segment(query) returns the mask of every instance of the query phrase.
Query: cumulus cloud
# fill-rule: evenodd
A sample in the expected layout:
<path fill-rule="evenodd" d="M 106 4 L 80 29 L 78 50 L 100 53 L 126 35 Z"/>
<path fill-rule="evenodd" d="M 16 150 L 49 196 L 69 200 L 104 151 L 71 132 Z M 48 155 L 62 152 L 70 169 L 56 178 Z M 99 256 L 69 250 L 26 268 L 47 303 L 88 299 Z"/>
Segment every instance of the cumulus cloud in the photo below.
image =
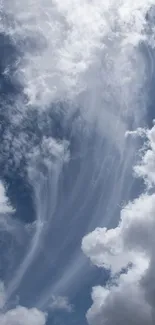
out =
<path fill-rule="evenodd" d="M 120 221 L 118 225 L 115 229 L 98 228 L 83 239 L 82 248 L 85 254 L 91 259 L 92 263 L 100 267 L 104 267 L 111 270 L 112 278 L 105 287 L 98 286 L 93 288 L 92 294 L 93 304 L 87 314 L 87 318 L 90 324 L 100 325 L 127 324 L 140 325 L 144 324 L 152 325 L 155 321 L 155 311 L 154 307 L 155 297 L 155 266 L 155 259 L 154 255 L 155 243 L 154 239 L 155 227 L 155 196 L 154 192 L 155 180 L 155 126 L 150 130 L 146 130 L 146 141 L 140 163 L 135 168 L 135 172 L 138 176 L 143 177 L 146 184 L 146 188 L 145 192 L 132 202 L 130 202 L 122 209 Z"/>
<path fill-rule="evenodd" d="M 0 324 L 3 325 L 45 325 L 47 316 L 46 314 L 36 308 L 31 308 L 29 309 L 20 305 L 13 309 L 7 310 L 6 312 L 6 307 L 7 303 L 5 288 L 3 282 L 0 282 Z M 4 312 L 4 308 L 5 306 L 5 310 Z"/>
<path fill-rule="evenodd" d="M 14 309 L 10 310 L 3 314 L 2 312 L 0 315 L 0 324 L 3 325 L 45 325 L 46 321 L 46 315 L 37 309 L 35 308 L 28 309 L 24 307 L 20 306 L 18 306 Z"/>

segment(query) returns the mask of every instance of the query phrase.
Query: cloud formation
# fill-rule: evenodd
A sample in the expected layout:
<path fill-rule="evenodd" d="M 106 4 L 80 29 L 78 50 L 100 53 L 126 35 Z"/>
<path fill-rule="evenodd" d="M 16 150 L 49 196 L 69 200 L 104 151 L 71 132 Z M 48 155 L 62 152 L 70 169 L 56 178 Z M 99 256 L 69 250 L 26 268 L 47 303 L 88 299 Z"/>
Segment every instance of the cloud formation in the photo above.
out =
<path fill-rule="evenodd" d="M 15 46 L 23 55 L 17 60 L 14 78 L 19 80 L 28 101 L 24 106 L 23 111 L 32 106 L 36 107 L 41 111 L 47 108 L 52 103 L 67 101 L 66 114 L 71 116 L 79 106 L 82 118 L 91 123 L 97 121 L 100 132 L 107 136 L 112 138 L 116 145 L 121 147 L 123 139 L 122 135 L 126 129 L 126 118 L 131 117 L 137 119 L 142 115 L 145 108 L 145 97 L 142 91 L 145 85 L 148 68 L 145 63 L 144 57 L 138 47 L 141 42 L 145 43 L 147 37 L 147 47 L 149 43 L 154 44 L 150 25 L 149 34 L 146 25 L 146 14 L 155 0 L 127 1 L 107 1 L 106 5 L 97 0 L 89 1 L 70 0 L 63 2 L 59 0 L 52 2 L 48 0 L 42 2 L 42 0 L 36 1 L 29 0 L 20 2 L 16 0 L 2 1 L 2 7 L 5 15 L 11 17 L 15 24 L 7 24 L 7 20 L 2 19 L 1 28 L 7 36 L 11 37 Z M 116 131 L 119 141 L 115 142 Z"/>
<path fill-rule="evenodd" d="M 140 163 L 134 168 L 137 176 L 143 177 L 146 184 L 146 188 L 145 192 L 132 202 L 130 202 L 122 209 L 120 221 L 118 225 L 115 229 L 98 228 L 83 239 L 82 246 L 83 252 L 90 258 L 91 262 L 99 267 L 104 267 L 111 270 L 111 279 L 105 287 L 98 286 L 93 288 L 92 294 L 93 304 L 87 314 L 87 318 L 90 324 L 100 325 L 127 324 L 137 325 L 142 324 L 154 325 L 155 319 L 155 310 L 154 306 L 155 298 L 155 288 L 154 284 L 155 280 L 155 259 L 154 255 L 155 243 L 154 239 L 155 227 L 155 196 L 154 192 L 155 180 L 155 126 L 150 130 L 144 130 L 146 139 Z"/>
<path fill-rule="evenodd" d="M 25 307 L 20 306 L 16 306 L 16 308 L 10 310 L 4 311 L 4 307 L 6 307 L 7 303 L 7 296 L 5 290 L 5 288 L 3 282 L 0 282 L 0 324 L 3 325 L 45 325 L 46 323 L 46 314 L 36 308 L 33 308 L 29 309 Z M 11 234 L 13 230 L 11 220 L 12 219 L 8 219 L 10 214 L 14 212 L 14 210 L 10 204 L 8 198 L 7 199 L 5 188 L 2 182 L 0 180 L 0 227 L 7 229 L 8 232 L 10 228 Z"/>
<path fill-rule="evenodd" d="M 14 209 L 12 208 L 6 195 L 6 192 L 3 184 L 0 180 L 0 216 L 1 214 L 5 215 L 3 214 L 8 214 L 14 211 Z"/>
<path fill-rule="evenodd" d="M 4 312 L 4 308 L 6 303 L 6 295 L 5 288 L 3 282 L 1 282 L 0 285 L 0 324 L 3 325 L 45 325 L 47 316 L 46 314 L 36 308 L 31 308 L 29 309 L 25 307 L 20 306 L 20 305 L 15 307 L 17 308 L 11 309 L 6 311 L 6 307 Z"/>
<path fill-rule="evenodd" d="M 24 307 L 18 306 L 14 309 L 10 310 L 5 313 L 0 314 L 0 324 L 3 325 L 45 325 L 46 321 L 46 315 L 37 309 L 35 308 L 28 309 Z"/>
<path fill-rule="evenodd" d="M 64 311 L 69 312 L 69 313 L 73 311 L 73 307 L 69 302 L 68 297 L 60 296 L 52 296 L 51 301 L 49 303 L 49 309 L 56 311 L 54 310 L 60 310 Z"/>
<path fill-rule="evenodd" d="M 53 217 L 58 216 L 59 221 L 70 210 L 73 217 L 74 230 L 69 237 L 69 244 L 77 232 L 76 218 L 83 218 L 81 211 L 88 206 L 93 197 L 98 195 L 97 185 L 107 164 L 106 160 L 112 162 L 108 175 L 114 170 L 113 185 L 113 191 L 108 203 L 107 211 L 114 207 L 110 213 L 112 217 L 118 201 L 122 194 L 128 167 L 131 163 L 135 147 L 131 145 L 126 149 L 124 134 L 132 120 L 139 125 L 146 107 L 146 92 L 143 91 L 147 84 L 148 66 L 140 47 L 146 47 L 149 53 L 148 44 L 154 47 L 153 30 L 151 26 L 147 27 L 146 18 L 150 7 L 154 4 L 154 0 L 147 0 L 107 1 L 103 3 L 98 0 L 68 0 L 63 2 L 59 0 L 22 0 L 1 0 L 1 8 L 3 12 L 0 27 L 5 36 L 10 40 L 16 50 L 17 54 L 11 79 L 20 85 L 18 94 L 13 101 L 4 100 L 3 114 L 5 128 L 2 127 L 2 144 L 0 150 L 0 159 L 7 175 L 15 170 L 20 173 L 28 169 L 29 179 L 34 191 L 37 223 L 34 234 L 30 241 L 29 247 L 8 285 L 8 300 L 17 290 L 28 270 L 30 275 L 32 263 L 37 260 L 38 281 L 43 278 L 47 281 L 46 273 L 50 271 L 51 262 L 47 263 L 47 269 L 42 271 L 44 265 L 41 253 L 42 248 L 44 257 L 51 246 Z M 121 275 L 118 280 L 118 287 L 124 292 L 125 285 L 123 281 L 129 281 L 129 275 L 137 274 L 137 282 L 150 264 L 147 252 L 147 247 L 141 251 L 141 235 L 137 236 L 137 231 L 132 224 L 132 216 L 135 210 L 139 218 L 139 225 L 137 220 L 137 227 L 142 227 L 141 218 L 141 205 L 144 207 L 144 218 L 153 211 L 149 208 L 151 203 L 153 208 L 154 196 L 146 193 L 142 196 L 128 205 L 122 212 L 122 218 L 118 227 L 112 230 L 98 229 L 85 239 L 83 243 L 83 249 L 91 258 L 93 263 L 101 267 L 110 267 L 114 275 L 124 268 L 129 268 L 127 276 Z M 69 144 L 66 138 L 70 128 L 70 142 L 73 135 L 83 127 L 82 134 L 86 133 L 85 124 L 93 136 L 94 129 L 99 136 L 93 148 L 94 155 L 89 157 L 89 161 L 94 161 L 92 169 L 87 178 L 88 160 L 82 160 L 77 182 L 75 181 L 67 200 L 65 196 L 59 218 L 59 199 L 61 175 L 63 171 L 63 164 L 68 158 L 68 148 Z M 103 323 L 102 309 L 105 305 L 102 297 L 106 301 L 116 287 L 115 285 L 105 289 L 100 287 L 93 290 L 94 305 L 88 314 L 89 321 L 100 314 Z M 74 258 L 65 261 L 62 270 L 62 276 L 58 273 L 58 279 L 54 280 L 56 286 L 70 284 L 74 282 L 71 275 L 82 269 L 81 264 L 81 255 L 77 256 L 80 261 L 77 268 L 77 258 L 73 251 Z M 151 184 L 152 172 L 149 177 L 145 174 L 148 161 L 152 165 L 150 157 L 144 157 L 143 163 L 135 168 L 135 172 Z M 98 212 L 88 220 L 87 229 L 95 220 L 103 209 L 102 201 L 104 192 L 94 208 Z M 34 310 L 28 310 L 18 306 L 14 311 L 16 320 L 22 313 L 33 318 Z M 53 283 L 44 283 L 47 291 L 42 299 L 44 305 L 51 295 Z M 82 137 L 79 142 L 82 154 L 89 151 L 87 140 Z M 134 296 L 141 297 L 141 307 L 145 302 L 145 295 L 140 284 Z M 57 302 L 54 297 L 53 305 L 69 308 L 67 302 L 59 297 Z M 8 209 L 2 187 L 2 201 L 3 211 Z M 9 78 L 10 74 L 10 67 L 6 66 L 2 74 Z M 65 132 L 59 130 L 60 125 L 55 125 L 55 117 L 63 125 Z M 11 310 L 0 318 L 7 323 Z M 131 232 L 134 241 L 140 240 L 131 248 L 130 240 Z M 84 193 L 80 208 L 76 208 L 81 197 L 79 192 Z M 149 321 L 150 309 L 150 303 L 145 318 Z M 90 188 L 90 192 L 85 191 L 84 182 Z M 77 114 L 76 123 L 72 122 L 72 116 Z M 66 244 L 66 239 L 61 238 L 60 245 Z M 116 187 L 118 194 L 114 195 Z M 57 255 L 57 261 L 62 259 Z M 129 223 L 128 229 L 124 224 Z M 58 140 L 54 138 L 56 132 Z M 103 186 L 100 191 L 105 192 Z M 100 303 L 95 305 L 96 299 Z M 136 291 L 135 281 L 133 286 Z"/>

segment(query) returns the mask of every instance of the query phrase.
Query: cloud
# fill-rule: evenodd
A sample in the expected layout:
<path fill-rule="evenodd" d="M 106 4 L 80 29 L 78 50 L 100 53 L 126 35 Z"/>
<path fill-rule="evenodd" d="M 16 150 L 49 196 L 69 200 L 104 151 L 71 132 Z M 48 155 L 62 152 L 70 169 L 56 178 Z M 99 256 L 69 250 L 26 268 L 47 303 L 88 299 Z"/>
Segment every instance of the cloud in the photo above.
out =
<path fill-rule="evenodd" d="M 148 147 L 148 149 L 145 153 L 140 164 L 134 168 L 136 173 L 139 177 L 143 177 L 147 186 L 150 188 L 154 186 L 155 184 L 155 125 L 151 130 L 145 131 L 146 135 L 147 139 L 148 137 L 148 142 L 146 143 L 146 147 Z"/>
<path fill-rule="evenodd" d="M 60 310 L 64 311 L 69 312 L 69 313 L 73 311 L 73 307 L 69 302 L 68 298 L 63 296 L 52 296 L 52 298 L 49 304 L 49 308 L 55 311 L 56 310 Z"/>
<path fill-rule="evenodd" d="M 28 309 L 24 307 L 20 306 L 18 306 L 14 309 L 10 310 L 5 313 L 0 314 L 0 324 L 3 325 L 45 325 L 46 321 L 46 315 L 37 309 L 35 308 Z"/>
<path fill-rule="evenodd" d="M 3 214 L 7 214 L 13 212 L 14 212 L 13 206 L 12 208 L 11 206 L 8 199 L 6 195 L 6 192 L 3 184 L 0 180 L 0 214 L 5 215 Z"/>
<path fill-rule="evenodd" d="M 47 210 L 46 191 L 47 186 L 41 183 L 37 173 L 33 174 L 36 166 L 44 164 L 48 167 L 53 158 L 57 161 L 61 161 L 66 158 L 66 143 L 53 140 L 52 135 L 53 125 L 45 123 L 43 112 L 50 110 L 52 119 L 55 111 L 59 110 L 60 120 L 62 111 L 66 119 L 64 124 L 68 131 L 68 122 L 78 106 L 81 113 L 81 119 L 93 125 L 97 125 L 97 130 L 101 135 L 101 143 L 104 137 L 108 139 L 109 154 L 113 153 L 113 144 L 121 153 L 123 158 L 125 143 L 124 134 L 128 127 L 128 121 L 133 119 L 138 121 L 143 115 L 146 100 L 145 95 L 146 67 L 143 54 L 138 45 L 146 42 L 145 47 L 149 41 L 153 45 L 152 31 L 147 31 L 145 17 L 155 0 L 145 0 L 109 1 L 103 2 L 96 0 L 89 1 L 73 0 L 62 1 L 58 0 L 26 0 L 21 1 L 15 0 L 2 1 L 3 15 L 0 28 L 12 41 L 18 53 L 12 78 L 20 83 L 22 93 L 16 98 L 15 102 L 4 106 L 3 112 L 7 112 L 7 127 L 4 131 L 0 158 L 3 162 L 6 172 L 23 167 L 28 157 L 30 164 L 28 168 L 33 187 L 40 192 L 37 215 L 43 219 L 49 220 L 49 213 L 45 214 Z M 114 231 L 98 230 L 86 238 L 83 245 L 85 252 L 90 255 L 93 262 L 99 266 L 111 267 L 113 274 L 132 261 L 136 266 L 142 263 L 142 269 L 145 269 L 148 262 L 143 256 L 146 252 L 141 253 L 138 261 L 134 249 L 128 249 L 127 240 L 130 233 L 126 232 L 126 245 L 123 237 L 124 228 L 123 223 Z M 32 261 L 40 242 L 42 222 L 37 222 L 37 230 L 29 252 L 13 278 L 11 290 L 15 290 Z M 56 212 L 58 189 L 58 170 L 49 186 L 47 199 L 52 198 L 49 209 L 51 216 Z M 121 178 L 124 179 L 125 170 L 124 166 L 128 164 L 135 148 L 130 148 L 127 160 L 123 167 L 116 161 L 116 172 L 121 167 L 123 171 Z M 52 103 L 66 102 L 62 110 Z M 142 199 L 145 205 L 150 203 L 146 193 Z M 97 157 L 104 147 L 97 144 Z M 141 165 L 135 173 L 140 174 L 145 174 Z M 138 203 L 136 201 L 127 208 L 132 211 L 135 203 L 138 211 Z M 3 71 L 7 74 L 8 67 Z M 48 182 L 52 180 L 47 176 Z M 102 241 L 103 234 L 106 239 Z M 95 243 L 93 248 L 92 241 Z M 115 203 L 112 199 L 110 202 Z"/>
<path fill-rule="evenodd" d="M 16 308 L 12 309 L 6 311 L 6 307 L 4 312 L 4 306 L 5 308 L 7 304 L 6 299 L 6 295 L 5 288 L 3 282 L 0 282 L 0 324 L 3 325 L 45 325 L 47 316 L 46 314 L 36 308 L 32 308 L 28 309 L 28 308 L 20 306 L 16 306 Z"/>
<path fill-rule="evenodd" d="M 27 158 L 29 162 L 29 169 L 28 167 L 29 174 L 37 173 L 39 168 L 40 167 L 44 165 L 46 169 L 50 168 L 49 169 L 55 166 L 58 168 L 58 165 L 68 161 L 69 157 L 69 149 L 68 151 L 69 143 L 66 141 L 58 141 L 56 140 L 52 137 L 46 137 L 44 135 L 38 146 L 33 146 L 32 150 L 31 151 L 27 156 Z"/>
<path fill-rule="evenodd" d="M 132 202 L 130 202 L 122 209 L 120 221 L 118 225 L 115 229 L 98 228 L 83 239 L 82 246 L 83 252 L 90 258 L 91 262 L 99 267 L 104 267 L 111 270 L 112 277 L 105 287 L 98 286 L 93 288 L 92 295 L 93 304 L 87 313 L 87 318 L 90 324 L 101 325 L 125 324 L 140 325 L 152 325 L 155 321 L 155 310 L 154 306 L 155 300 L 155 255 L 154 257 L 155 243 L 154 237 L 155 231 L 155 196 L 154 192 L 155 180 L 155 126 L 150 130 L 146 130 L 146 141 L 140 163 L 135 168 L 135 172 L 138 176 L 143 177 L 146 184 L 146 188 L 145 192 Z"/>
<path fill-rule="evenodd" d="M 130 0 L 117 2 L 113 0 L 102 4 L 99 0 L 86 1 L 68 0 L 63 3 L 59 0 L 54 1 L 30 0 L 20 2 L 16 0 L 1 1 L 6 17 L 11 17 L 15 24 L 9 23 L 2 18 L 1 29 L 12 39 L 14 44 L 22 55 L 17 61 L 15 76 L 22 86 L 28 102 L 23 104 L 23 113 L 30 106 L 38 107 L 41 112 L 55 102 L 67 102 L 66 111 L 66 116 L 71 115 L 79 106 L 82 117 L 90 124 L 97 120 L 99 131 L 113 140 L 120 150 L 124 139 L 123 135 L 126 130 L 127 117 L 137 118 L 142 116 L 145 109 L 145 92 L 142 91 L 145 86 L 146 74 L 146 67 L 143 54 L 138 48 L 139 44 L 146 41 L 147 30 L 145 16 L 155 0 L 139 1 Z M 153 40 L 150 26 L 148 40 L 153 45 Z M 116 141 L 116 133 L 118 141 Z"/>
<path fill-rule="evenodd" d="M 49 109 L 53 113 L 58 111 L 68 119 L 79 108 L 82 119 L 91 125 L 97 121 L 98 130 L 111 141 L 122 153 L 125 145 L 124 134 L 128 127 L 129 116 L 139 121 L 145 110 L 146 96 L 144 89 L 148 67 L 145 62 L 143 52 L 139 50 L 139 44 L 147 42 L 144 47 L 148 47 L 148 43 L 154 45 L 152 35 L 151 25 L 149 32 L 146 26 L 146 14 L 155 0 L 142 1 L 127 0 L 124 5 L 124 1 L 107 1 L 106 5 L 97 0 L 87 1 L 68 0 L 63 3 L 59 0 L 54 1 L 30 0 L 20 2 L 16 0 L 1 0 L 2 16 L 0 24 L 1 31 L 4 32 L 4 44 L 9 41 L 16 54 L 13 64 L 14 70 L 11 80 L 20 84 L 19 93 L 10 104 L 9 99 L 9 93 L 3 103 L 5 107 L 4 114 L 7 122 L 2 139 L 0 149 L 0 161 L 2 160 L 6 174 L 15 169 L 23 169 L 23 162 L 27 161 L 27 154 L 32 153 L 35 146 L 42 141 L 37 134 L 36 127 L 42 138 L 46 133 L 43 124 L 47 126 L 48 122 L 45 123 L 43 113 Z M 55 107 L 51 104 L 65 102 L 65 108 Z M 5 60 L 5 73 L 10 69 Z"/>

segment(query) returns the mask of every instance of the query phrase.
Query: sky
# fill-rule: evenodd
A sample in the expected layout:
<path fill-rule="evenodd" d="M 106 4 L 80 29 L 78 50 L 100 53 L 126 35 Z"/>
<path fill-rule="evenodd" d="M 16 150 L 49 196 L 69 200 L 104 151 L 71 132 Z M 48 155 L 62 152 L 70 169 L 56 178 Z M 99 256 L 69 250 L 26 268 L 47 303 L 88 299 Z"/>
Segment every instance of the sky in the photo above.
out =
<path fill-rule="evenodd" d="M 155 41 L 154 37 L 155 0 L 110 0 L 106 1 L 92 0 L 22 0 L 0 0 L 0 198 L 0 325 L 125 325 L 153 325 L 155 320 L 154 256 L 155 206 L 155 136 L 154 83 Z"/>

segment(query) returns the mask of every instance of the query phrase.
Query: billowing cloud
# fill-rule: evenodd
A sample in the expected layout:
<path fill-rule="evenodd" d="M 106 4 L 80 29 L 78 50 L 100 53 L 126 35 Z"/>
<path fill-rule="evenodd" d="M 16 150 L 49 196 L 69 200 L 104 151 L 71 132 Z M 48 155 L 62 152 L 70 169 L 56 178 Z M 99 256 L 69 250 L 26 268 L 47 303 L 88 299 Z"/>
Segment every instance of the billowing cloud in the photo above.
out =
<path fill-rule="evenodd" d="M 6 311 L 6 306 L 5 306 L 6 302 L 6 295 L 5 288 L 3 282 L 0 282 L 0 324 L 3 325 L 45 325 L 47 316 L 46 314 L 36 308 L 31 308 L 29 309 L 20 305 L 13 309 L 11 309 Z M 5 311 L 4 312 L 4 307 L 5 307 Z"/>
<path fill-rule="evenodd" d="M 0 324 L 3 325 L 45 325 L 46 321 L 46 315 L 37 309 L 35 308 L 28 309 L 24 307 L 19 306 L 14 309 L 8 311 L 4 314 L 0 314 Z"/>
<path fill-rule="evenodd" d="M 155 298 L 155 258 L 154 254 L 155 244 L 154 236 L 155 232 L 155 196 L 154 192 L 155 180 L 155 125 L 153 128 L 144 132 L 147 139 L 144 148 L 140 163 L 135 168 L 135 172 L 138 176 L 143 177 L 146 184 L 146 188 L 145 192 L 132 202 L 129 202 L 122 210 L 119 225 L 114 229 L 99 228 L 89 234 L 83 239 L 82 248 L 86 255 L 91 259 L 92 263 L 100 267 L 104 267 L 111 270 L 112 276 L 111 281 L 104 287 L 99 286 L 93 288 L 92 294 L 93 304 L 87 314 L 87 318 L 90 324 L 101 325 L 125 324 L 140 325 L 146 324 L 151 325 L 155 323 L 155 310 L 154 306 Z"/>

